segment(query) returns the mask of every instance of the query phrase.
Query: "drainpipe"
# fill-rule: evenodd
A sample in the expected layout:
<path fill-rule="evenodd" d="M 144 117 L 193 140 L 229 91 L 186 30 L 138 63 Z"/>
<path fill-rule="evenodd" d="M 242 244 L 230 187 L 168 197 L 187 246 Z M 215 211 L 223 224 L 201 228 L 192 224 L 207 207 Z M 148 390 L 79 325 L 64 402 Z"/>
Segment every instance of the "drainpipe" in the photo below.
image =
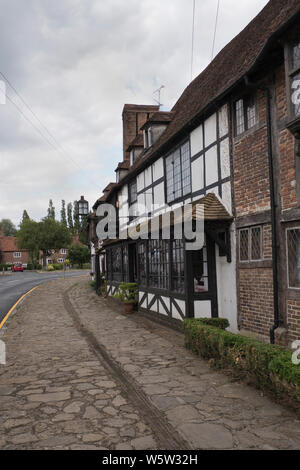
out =
<path fill-rule="evenodd" d="M 278 284 L 278 268 L 277 241 L 276 206 L 274 176 L 273 157 L 272 134 L 271 100 L 271 90 L 267 87 L 260 87 L 249 80 L 248 76 L 245 77 L 245 82 L 247 86 L 259 89 L 265 92 L 266 101 L 267 121 L 268 156 L 269 173 L 270 191 L 271 220 L 272 228 L 272 258 L 273 280 L 273 292 L 274 314 L 274 323 L 270 328 L 270 343 L 275 344 L 275 330 L 280 326 L 279 313 Z"/>

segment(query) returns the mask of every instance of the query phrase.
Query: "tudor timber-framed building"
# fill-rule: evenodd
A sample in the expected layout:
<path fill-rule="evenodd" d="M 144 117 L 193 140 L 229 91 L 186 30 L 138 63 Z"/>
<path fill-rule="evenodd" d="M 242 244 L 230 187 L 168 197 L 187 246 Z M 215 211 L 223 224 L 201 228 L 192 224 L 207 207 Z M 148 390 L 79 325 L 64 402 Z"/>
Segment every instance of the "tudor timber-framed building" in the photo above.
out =
<path fill-rule="evenodd" d="M 100 253 L 105 254 L 102 268 L 106 276 L 109 296 L 113 294 L 122 280 L 137 281 L 139 288 L 139 308 L 172 321 L 181 321 L 186 317 L 221 316 L 229 319 L 231 330 L 250 332 L 265 340 L 288 345 L 300 336 L 300 0 L 271 0 L 253 21 L 219 53 L 211 63 L 185 90 L 170 112 L 163 112 L 156 106 L 125 105 L 123 111 L 123 160 L 116 169 L 116 182 L 109 184 L 94 205 L 94 215 L 90 217 L 90 236 L 92 247 L 99 247 L 95 231 L 97 208 L 104 203 L 111 203 L 117 208 L 119 239 L 103 241 Z M 153 203 L 157 209 L 150 216 L 160 223 L 160 215 L 188 203 L 205 205 L 205 244 L 202 250 L 186 251 L 184 239 L 131 240 L 120 237 L 128 227 L 141 227 Z M 146 207 L 145 213 L 137 212 L 139 203 Z M 99 256 L 95 252 L 96 268 L 99 264 Z"/>

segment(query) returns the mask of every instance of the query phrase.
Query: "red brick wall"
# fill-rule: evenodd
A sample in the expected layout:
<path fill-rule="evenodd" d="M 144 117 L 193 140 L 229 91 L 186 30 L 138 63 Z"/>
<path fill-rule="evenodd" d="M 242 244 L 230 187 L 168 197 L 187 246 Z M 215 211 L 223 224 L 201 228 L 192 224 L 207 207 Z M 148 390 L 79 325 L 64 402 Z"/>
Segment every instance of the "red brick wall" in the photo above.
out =
<path fill-rule="evenodd" d="M 250 130 L 243 135 L 239 137 L 234 138 L 233 145 L 233 152 L 234 188 L 236 211 L 237 217 L 245 215 L 249 215 L 270 209 L 269 176 L 268 151 L 267 132 L 265 124 L 264 126 L 265 116 L 265 101 L 262 91 L 258 96 L 259 128 Z"/>
<path fill-rule="evenodd" d="M 240 315 L 240 328 L 250 331 L 263 336 L 269 337 L 269 330 L 274 322 L 273 295 L 272 268 L 252 268 L 250 269 L 240 269 L 240 278 L 239 283 L 240 287 L 239 292 L 240 307 L 239 311 Z"/>
<path fill-rule="evenodd" d="M 293 342 L 295 340 L 300 340 L 300 301 L 296 300 L 288 300 L 287 303 L 287 313 L 288 335 L 288 340 L 289 342 Z"/>
<path fill-rule="evenodd" d="M 26 251 L 16 250 L 21 252 L 21 257 L 19 258 L 14 258 L 13 255 L 14 252 L 1 252 L 1 262 L 2 264 L 11 263 L 28 263 L 29 261 L 29 252 Z"/>

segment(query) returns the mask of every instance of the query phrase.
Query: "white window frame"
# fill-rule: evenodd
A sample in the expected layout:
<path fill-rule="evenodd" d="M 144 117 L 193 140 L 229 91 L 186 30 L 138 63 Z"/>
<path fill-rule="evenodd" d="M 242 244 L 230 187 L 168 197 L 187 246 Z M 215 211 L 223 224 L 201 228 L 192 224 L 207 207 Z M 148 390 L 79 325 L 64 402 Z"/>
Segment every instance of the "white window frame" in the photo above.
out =
<path fill-rule="evenodd" d="M 60 251 L 61 254 L 66 254 L 66 249 L 62 248 Z"/>
<path fill-rule="evenodd" d="M 21 252 L 14 252 L 13 255 L 14 258 L 21 258 Z"/>

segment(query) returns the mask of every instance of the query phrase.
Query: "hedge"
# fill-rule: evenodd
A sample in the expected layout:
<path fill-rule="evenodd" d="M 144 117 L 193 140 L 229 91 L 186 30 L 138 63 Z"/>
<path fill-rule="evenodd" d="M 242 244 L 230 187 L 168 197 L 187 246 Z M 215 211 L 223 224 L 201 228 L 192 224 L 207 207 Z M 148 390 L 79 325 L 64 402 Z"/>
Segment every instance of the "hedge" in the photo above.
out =
<path fill-rule="evenodd" d="M 223 327 L 226 323 L 225 319 L 186 319 L 184 323 L 185 346 L 192 351 L 206 359 L 209 359 L 214 366 L 221 368 L 229 368 L 233 371 L 238 372 L 239 376 L 249 378 L 259 388 L 270 392 L 277 397 L 283 399 L 288 398 L 300 404 L 300 365 L 293 364 L 292 359 L 292 352 L 281 347 L 229 332 L 212 325 L 218 320 Z M 225 320 L 223 324 L 221 320 Z"/>

